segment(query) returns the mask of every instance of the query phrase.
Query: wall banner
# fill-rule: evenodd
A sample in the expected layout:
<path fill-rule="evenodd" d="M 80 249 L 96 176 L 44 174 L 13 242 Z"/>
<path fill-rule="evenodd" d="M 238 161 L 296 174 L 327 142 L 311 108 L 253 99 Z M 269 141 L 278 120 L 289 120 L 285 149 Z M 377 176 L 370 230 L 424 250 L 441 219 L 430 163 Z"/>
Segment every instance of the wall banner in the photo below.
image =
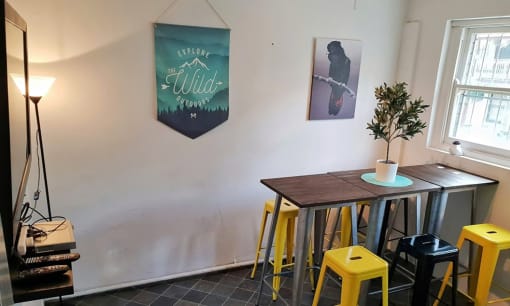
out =
<path fill-rule="evenodd" d="M 230 29 L 225 29 L 175 25 L 155 23 L 155 57 L 157 96 L 157 116 L 158 120 L 181 133 L 191 138 L 195 138 L 205 133 L 219 125 L 228 119 L 229 111 L 229 55 Z"/>

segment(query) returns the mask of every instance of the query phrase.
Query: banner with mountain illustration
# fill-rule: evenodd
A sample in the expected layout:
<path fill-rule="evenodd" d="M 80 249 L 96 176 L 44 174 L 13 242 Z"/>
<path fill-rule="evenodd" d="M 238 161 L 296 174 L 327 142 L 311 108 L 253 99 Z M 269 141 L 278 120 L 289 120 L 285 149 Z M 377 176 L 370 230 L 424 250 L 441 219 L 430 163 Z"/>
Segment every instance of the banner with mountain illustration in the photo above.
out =
<path fill-rule="evenodd" d="M 155 28 L 155 58 L 157 93 L 157 114 L 158 120 L 190 138 L 196 138 L 219 125 L 228 119 L 229 109 L 229 55 L 230 29 L 224 29 L 164 24 L 156 23 Z"/>

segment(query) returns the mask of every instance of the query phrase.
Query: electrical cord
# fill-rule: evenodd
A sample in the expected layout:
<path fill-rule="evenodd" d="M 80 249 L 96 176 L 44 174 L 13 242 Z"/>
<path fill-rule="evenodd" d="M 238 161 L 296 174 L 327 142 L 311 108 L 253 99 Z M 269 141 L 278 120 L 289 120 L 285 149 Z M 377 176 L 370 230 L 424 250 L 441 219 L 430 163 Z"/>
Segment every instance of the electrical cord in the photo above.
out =
<path fill-rule="evenodd" d="M 30 225 L 31 227 L 39 230 L 44 232 L 46 235 L 48 234 L 56 231 L 64 225 L 67 220 L 65 217 L 61 216 L 53 216 L 52 220 L 53 219 L 58 219 L 62 220 L 61 222 L 57 224 L 52 228 L 48 230 L 43 230 L 39 228 L 37 228 L 37 223 L 43 221 L 47 221 L 47 218 L 44 218 L 44 217 L 35 221 Z"/>
<path fill-rule="evenodd" d="M 36 147 L 37 167 L 37 185 L 36 190 L 34 193 L 34 206 L 30 214 L 24 222 L 28 222 L 32 217 L 33 212 L 38 212 L 38 214 L 42 216 L 37 210 L 37 205 L 40 195 L 41 172 L 41 162 L 39 150 L 40 141 L 39 137 L 39 133 L 36 133 Z"/>
<path fill-rule="evenodd" d="M 37 227 L 37 223 L 44 221 L 48 221 L 48 219 L 43 215 L 37 209 L 30 207 L 28 202 L 22 207 L 22 216 L 21 220 L 25 223 L 31 219 L 33 214 L 35 213 L 41 217 L 28 225 L 28 237 L 34 237 L 34 239 L 38 239 L 45 238 L 48 234 L 56 231 L 63 226 L 67 219 L 62 216 L 54 216 L 53 219 L 58 219 L 63 220 L 57 224 L 52 228 L 48 230 L 44 230 Z M 28 210 L 31 210 L 30 214 L 27 216 Z"/>

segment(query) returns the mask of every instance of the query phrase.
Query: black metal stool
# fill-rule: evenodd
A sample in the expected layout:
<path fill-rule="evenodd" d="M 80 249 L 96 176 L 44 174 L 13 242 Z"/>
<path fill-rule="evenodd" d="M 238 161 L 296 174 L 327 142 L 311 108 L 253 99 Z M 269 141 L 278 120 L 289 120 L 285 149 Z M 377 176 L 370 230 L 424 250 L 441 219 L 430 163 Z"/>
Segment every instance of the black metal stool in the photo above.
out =
<path fill-rule="evenodd" d="M 433 275 L 434 267 L 436 263 L 451 261 L 453 265 L 452 284 L 452 305 L 456 305 L 457 279 L 459 249 L 445 241 L 438 238 L 434 235 L 430 234 L 424 234 L 400 238 L 389 272 L 390 283 L 392 278 L 399 259 L 400 259 L 400 253 L 404 252 L 417 260 L 415 274 L 415 279 L 413 289 L 412 306 L 418 306 L 427 305 L 428 295 L 430 285 Z"/>

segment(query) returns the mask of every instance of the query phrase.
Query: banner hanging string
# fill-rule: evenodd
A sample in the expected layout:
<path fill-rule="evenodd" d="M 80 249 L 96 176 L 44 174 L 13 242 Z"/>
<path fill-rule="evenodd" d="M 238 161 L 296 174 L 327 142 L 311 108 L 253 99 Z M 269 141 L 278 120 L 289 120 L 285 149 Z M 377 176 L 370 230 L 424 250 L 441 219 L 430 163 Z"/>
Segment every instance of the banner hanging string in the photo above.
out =
<path fill-rule="evenodd" d="M 228 24 L 217 10 L 210 1 L 211 0 L 205 0 L 211 9 L 215 14 L 221 21 L 226 27 L 226 28 L 230 29 L 230 28 L 229 24 Z M 181 0 L 173 0 L 157 18 L 156 21 L 159 21 L 161 17 L 167 13 L 169 11 L 173 10 L 173 7 Z"/>

